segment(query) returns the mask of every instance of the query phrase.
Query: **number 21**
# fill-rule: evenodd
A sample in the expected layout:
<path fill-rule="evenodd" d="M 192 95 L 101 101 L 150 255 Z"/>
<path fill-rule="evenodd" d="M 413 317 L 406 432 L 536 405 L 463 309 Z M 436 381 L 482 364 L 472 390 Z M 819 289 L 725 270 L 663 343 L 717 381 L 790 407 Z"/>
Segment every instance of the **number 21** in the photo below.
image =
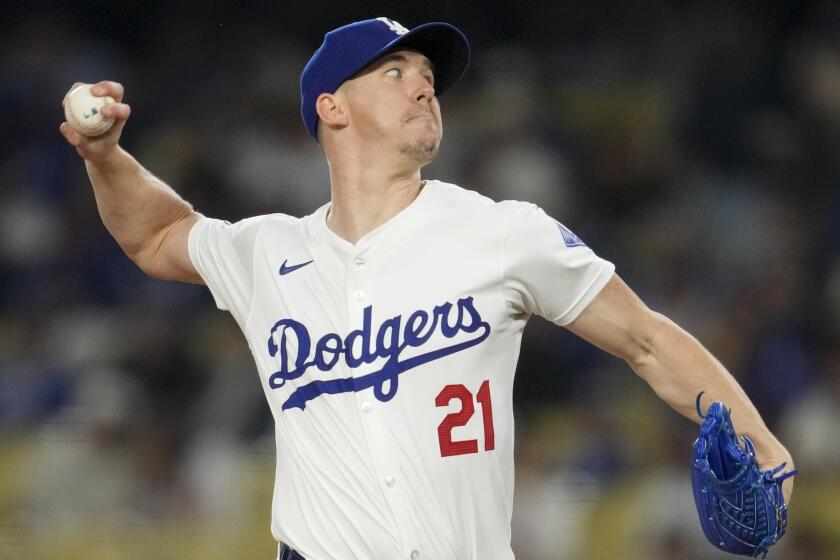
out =
<path fill-rule="evenodd" d="M 461 400 L 461 410 L 447 415 L 438 427 L 439 444 L 442 457 L 478 453 L 478 444 L 477 439 L 452 441 L 452 428 L 466 425 L 474 413 L 473 394 L 462 384 L 445 386 L 437 396 L 435 400 L 436 407 L 446 407 L 454 399 Z M 484 450 L 489 451 L 495 448 L 491 398 L 490 393 L 489 380 L 484 380 L 476 396 L 482 410 L 484 433 Z"/>

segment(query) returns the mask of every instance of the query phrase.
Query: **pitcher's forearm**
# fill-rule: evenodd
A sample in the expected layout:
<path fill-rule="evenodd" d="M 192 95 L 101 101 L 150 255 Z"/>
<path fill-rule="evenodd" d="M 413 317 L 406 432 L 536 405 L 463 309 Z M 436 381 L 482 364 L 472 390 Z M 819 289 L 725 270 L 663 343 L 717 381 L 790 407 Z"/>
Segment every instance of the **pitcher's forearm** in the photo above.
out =
<path fill-rule="evenodd" d="M 85 86 L 94 97 L 110 97 L 114 101 L 102 104 L 99 110 L 101 116 L 113 120 L 113 125 L 99 136 L 87 136 L 66 122 L 59 124 L 59 131 L 84 161 L 93 189 L 100 216 L 106 228 L 129 257 L 148 275 L 160 279 L 199 283 L 203 281 L 189 257 L 189 233 L 200 216 L 172 189 L 145 169 L 129 154 L 119 146 L 119 140 L 132 108 L 123 101 L 125 90 L 119 82 L 104 80 L 88 86 L 77 82 L 69 91 Z"/>
<path fill-rule="evenodd" d="M 702 421 L 697 415 L 695 408 L 696 397 L 700 391 L 704 391 L 700 409 L 705 410 L 712 401 L 722 401 L 731 411 L 733 421 L 739 434 L 747 435 L 756 446 L 759 457 L 785 459 L 786 450 L 769 430 L 755 407 L 739 384 L 720 362 L 693 337 L 670 320 L 663 318 L 651 341 L 648 353 L 636 363 L 631 365 L 636 373 L 648 382 L 657 394 L 673 408 L 688 418 L 698 423 Z"/>
<path fill-rule="evenodd" d="M 120 147 L 116 147 L 111 156 L 96 161 L 84 160 L 94 192 L 98 209 L 104 225 L 129 257 L 140 265 L 145 260 L 151 260 L 165 233 L 172 224 L 193 213 L 192 206 L 184 200 L 171 188 L 139 164 L 136 159 Z"/>

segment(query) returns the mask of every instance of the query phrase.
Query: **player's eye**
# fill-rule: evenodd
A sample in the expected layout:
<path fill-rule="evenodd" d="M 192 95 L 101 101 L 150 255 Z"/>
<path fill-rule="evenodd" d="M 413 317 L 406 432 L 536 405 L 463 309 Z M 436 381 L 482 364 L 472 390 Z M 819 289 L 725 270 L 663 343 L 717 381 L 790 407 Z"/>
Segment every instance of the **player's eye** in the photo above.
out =
<path fill-rule="evenodd" d="M 402 77 L 402 73 L 400 69 L 398 68 L 390 68 L 390 69 L 386 71 L 386 75 L 388 75 L 396 78 L 400 78 Z"/>

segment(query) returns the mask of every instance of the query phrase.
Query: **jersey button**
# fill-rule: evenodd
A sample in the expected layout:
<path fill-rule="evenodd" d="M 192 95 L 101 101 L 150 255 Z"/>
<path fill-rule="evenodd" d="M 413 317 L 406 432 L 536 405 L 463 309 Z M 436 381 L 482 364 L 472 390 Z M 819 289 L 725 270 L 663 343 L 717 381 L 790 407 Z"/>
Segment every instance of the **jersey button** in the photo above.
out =
<path fill-rule="evenodd" d="M 353 260 L 353 264 L 356 266 L 363 266 L 365 263 L 364 259 L 360 258 L 361 257 L 357 257 Z"/>
<path fill-rule="evenodd" d="M 365 298 L 365 293 L 363 290 L 357 289 L 359 290 L 355 290 L 352 294 L 352 298 L 356 301 L 359 301 Z"/>
<path fill-rule="evenodd" d="M 410 554 L 410 559 L 413 560 L 418 560 L 421 556 L 420 552 L 417 550 L 412 550 Z"/>
<path fill-rule="evenodd" d="M 369 413 L 372 409 L 372 405 L 371 403 L 366 401 L 361 406 L 362 409 L 365 413 Z"/>
<path fill-rule="evenodd" d="M 396 484 L 396 480 L 393 476 L 389 476 L 385 478 L 385 482 L 388 487 L 393 488 Z"/>

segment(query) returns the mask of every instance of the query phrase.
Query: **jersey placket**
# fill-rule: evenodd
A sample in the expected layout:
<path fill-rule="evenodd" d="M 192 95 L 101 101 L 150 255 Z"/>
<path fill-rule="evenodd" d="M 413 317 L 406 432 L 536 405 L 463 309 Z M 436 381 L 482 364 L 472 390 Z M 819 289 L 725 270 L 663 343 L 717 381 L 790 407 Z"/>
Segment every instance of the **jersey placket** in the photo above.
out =
<path fill-rule="evenodd" d="M 395 459 L 397 455 L 388 443 L 392 437 L 388 430 L 380 413 L 380 407 L 384 405 L 375 398 L 373 387 L 354 392 L 357 408 L 360 412 L 369 449 L 374 461 L 379 482 L 396 524 L 403 551 L 403 558 L 414 560 L 421 558 L 419 550 L 417 537 L 411 530 L 410 517 L 405 514 L 410 503 L 404 495 L 399 479 L 400 467 Z M 347 274 L 347 307 L 350 329 L 363 329 L 364 309 L 371 305 L 372 318 L 371 322 L 370 345 L 375 347 L 377 326 L 383 318 L 376 315 L 372 267 L 364 248 L 361 248 L 350 257 Z M 377 370 L 381 365 L 379 360 L 371 365 L 363 364 L 353 371 L 354 377 L 367 375 Z"/>

